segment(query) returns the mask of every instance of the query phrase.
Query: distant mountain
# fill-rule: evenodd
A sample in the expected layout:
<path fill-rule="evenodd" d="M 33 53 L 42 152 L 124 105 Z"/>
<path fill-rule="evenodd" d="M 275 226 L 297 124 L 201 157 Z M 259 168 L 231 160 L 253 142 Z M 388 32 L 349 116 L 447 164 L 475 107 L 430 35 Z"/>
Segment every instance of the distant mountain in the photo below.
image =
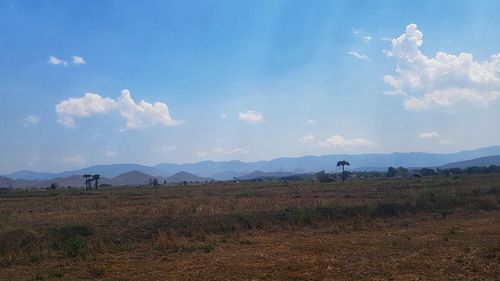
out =
<path fill-rule="evenodd" d="M 481 167 L 493 165 L 499 165 L 500 167 L 500 155 L 496 155 L 494 156 L 490 156 L 477 158 L 469 160 L 462 161 L 450 163 L 444 165 L 439 168 L 441 168 L 445 169 L 454 168 L 459 168 L 463 169 L 464 168 L 476 166 L 477 167 Z"/>
<path fill-rule="evenodd" d="M 108 184 L 120 186 L 121 185 L 140 185 L 149 184 L 150 180 L 150 179 L 155 178 L 152 176 L 139 171 L 131 171 L 118 175 L 118 176 L 111 179 L 105 180 L 101 182 L 104 183 L 108 183 Z"/>
<path fill-rule="evenodd" d="M 223 171 L 225 172 L 216 173 L 210 176 L 212 178 L 218 180 L 232 180 L 236 177 L 237 178 L 245 175 L 249 173 L 245 172 L 241 172 L 229 171 Z"/>
<path fill-rule="evenodd" d="M 370 170 L 385 171 L 389 166 L 398 167 L 439 167 L 446 164 L 494 155 L 500 155 L 500 146 L 494 146 L 477 149 L 445 154 L 413 152 L 407 153 L 375 154 L 336 154 L 320 156 L 289 157 L 279 158 L 267 161 L 244 162 L 240 161 L 204 161 L 195 163 L 179 164 L 163 163 L 153 167 L 136 164 L 123 164 L 97 165 L 77 170 L 67 171 L 59 173 L 44 173 L 28 171 L 19 171 L 6 176 L 15 179 L 38 180 L 46 180 L 54 178 L 64 178 L 69 176 L 87 174 L 99 174 L 103 177 L 111 179 L 127 172 L 136 171 L 160 179 L 173 175 L 180 172 L 185 172 L 201 178 L 212 178 L 222 180 L 226 180 L 246 175 L 256 171 L 261 171 L 265 173 L 273 173 L 279 171 L 292 171 L 299 173 L 315 172 L 320 170 L 335 171 L 340 171 L 336 164 L 340 160 L 346 160 L 350 162 L 349 170 L 372 171 Z"/>
<path fill-rule="evenodd" d="M 158 169 L 153 167 L 137 164 L 109 164 L 105 165 L 96 165 L 80 169 L 61 172 L 59 173 L 53 173 L 35 172 L 26 170 L 18 171 L 4 176 L 14 179 L 41 180 L 66 177 L 75 175 L 92 174 L 98 174 L 102 177 L 112 178 L 124 173 L 132 171 L 138 171 L 150 175 L 157 177 L 158 176 L 168 176 L 172 174 Z"/>
<path fill-rule="evenodd" d="M 10 179 L 12 178 L 4 177 L 0 176 L 0 188 L 7 188 L 14 187 L 14 180 Z"/>
<path fill-rule="evenodd" d="M 22 171 L 17 171 L 13 173 L 7 174 L 6 176 L 12 179 L 17 179 L 34 180 L 38 180 L 49 179 L 57 177 L 57 174 L 53 173 L 41 172 L 37 172 L 26 170 L 20 170 Z"/>
<path fill-rule="evenodd" d="M 171 176 L 166 178 L 165 181 L 169 183 L 178 183 L 186 181 L 187 182 L 202 182 L 211 179 L 207 178 L 199 177 L 187 172 L 181 171 Z"/>
<path fill-rule="evenodd" d="M 256 171 L 252 172 L 252 173 L 239 177 L 239 179 L 244 180 L 260 179 L 279 178 L 290 176 L 296 174 L 292 172 L 270 172 Z"/>

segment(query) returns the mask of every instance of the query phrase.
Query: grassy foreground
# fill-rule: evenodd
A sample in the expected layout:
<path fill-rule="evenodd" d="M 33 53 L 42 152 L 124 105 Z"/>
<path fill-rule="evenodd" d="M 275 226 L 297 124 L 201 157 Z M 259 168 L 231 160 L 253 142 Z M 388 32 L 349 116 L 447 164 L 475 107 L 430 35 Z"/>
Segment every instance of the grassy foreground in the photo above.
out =
<path fill-rule="evenodd" d="M 500 273 L 500 173 L 454 177 L 431 177 L 419 179 L 363 179 L 323 184 L 306 182 L 284 184 L 279 182 L 210 184 L 199 186 L 156 188 L 109 188 L 96 191 L 73 190 L 7 191 L 0 193 L 0 280 L 67 280 L 90 279 L 117 280 L 475 280 L 495 280 Z"/>

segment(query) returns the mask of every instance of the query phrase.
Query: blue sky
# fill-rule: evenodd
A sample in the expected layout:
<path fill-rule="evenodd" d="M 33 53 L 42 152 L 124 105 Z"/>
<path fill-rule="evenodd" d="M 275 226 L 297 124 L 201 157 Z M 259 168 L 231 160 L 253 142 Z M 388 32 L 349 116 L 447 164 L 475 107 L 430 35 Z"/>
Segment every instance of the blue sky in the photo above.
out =
<path fill-rule="evenodd" d="M 55 171 L 105 163 L 133 163 L 152 164 L 237 159 L 248 161 L 289 156 L 376 152 L 413 151 L 448 152 L 500 144 L 500 134 L 496 120 L 500 120 L 500 24 L 499 1 L 303 1 L 7 1 L 0 1 L 0 130 L 0 173 L 23 169 Z"/>

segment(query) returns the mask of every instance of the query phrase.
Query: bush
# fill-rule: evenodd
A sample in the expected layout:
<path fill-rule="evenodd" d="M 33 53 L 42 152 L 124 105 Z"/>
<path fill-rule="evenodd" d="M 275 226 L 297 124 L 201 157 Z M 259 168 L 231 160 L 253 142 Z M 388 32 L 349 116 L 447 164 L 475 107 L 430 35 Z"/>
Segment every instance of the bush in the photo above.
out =
<path fill-rule="evenodd" d="M 0 254 L 4 255 L 10 252 L 14 251 L 18 251 L 31 250 L 34 246 L 36 241 L 36 237 L 34 233 L 21 229 L 13 230 L 4 232 L 0 234 Z"/>
<path fill-rule="evenodd" d="M 71 257 L 75 257 L 80 255 L 84 253 L 87 246 L 87 237 L 93 234 L 93 230 L 89 226 L 77 224 L 69 224 L 58 228 L 52 229 L 49 233 L 52 239 L 54 239 L 53 247 L 56 249 L 63 250 L 67 255 Z"/>

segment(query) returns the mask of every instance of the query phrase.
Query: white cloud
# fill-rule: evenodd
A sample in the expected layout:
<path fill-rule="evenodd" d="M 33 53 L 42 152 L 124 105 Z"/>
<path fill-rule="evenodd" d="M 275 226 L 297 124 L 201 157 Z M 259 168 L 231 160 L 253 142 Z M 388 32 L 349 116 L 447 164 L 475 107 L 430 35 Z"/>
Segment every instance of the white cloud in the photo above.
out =
<path fill-rule="evenodd" d="M 353 34 L 359 34 L 360 32 L 358 29 L 354 28 L 351 29 Z"/>
<path fill-rule="evenodd" d="M 48 62 L 51 64 L 56 65 L 62 65 L 67 66 L 67 62 L 59 59 L 57 57 L 53 56 L 49 56 Z"/>
<path fill-rule="evenodd" d="M 36 116 L 32 115 L 30 115 L 26 117 L 24 121 L 25 126 L 29 126 L 38 124 L 40 122 L 40 118 Z"/>
<path fill-rule="evenodd" d="M 137 128 L 153 126 L 159 124 L 166 126 L 175 126 L 181 123 L 171 118 L 169 110 L 166 104 L 161 102 L 156 102 L 153 104 L 141 100 L 138 104 L 133 100 L 129 91 L 125 89 L 117 100 L 118 108 L 121 114 L 127 121 L 126 128 Z"/>
<path fill-rule="evenodd" d="M 311 143 L 315 141 L 316 139 L 314 135 L 315 134 L 307 134 L 298 139 L 298 142 L 303 143 Z"/>
<path fill-rule="evenodd" d="M 348 51 L 347 54 L 351 55 L 359 59 L 369 61 L 371 60 L 368 56 L 354 51 Z"/>
<path fill-rule="evenodd" d="M 73 57 L 72 55 L 72 60 L 73 64 L 78 65 L 82 64 L 86 64 L 86 62 L 83 57 L 74 55 Z"/>
<path fill-rule="evenodd" d="M 435 132 L 423 132 L 418 135 L 419 138 L 424 139 L 434 139 L 439 138 L 441 137 L 439 133 Z"/>
<path fill-rule="evenodd" d="M 70 127 L 75 127 L 75 118 L 79 118 L 88 117 L 97 114 L 102 114 L 114 111 L 118 111 L 123 118 L 127 121 L 126 128 L 139 128 L 148 127 L 156 125 L 173 126 L 180 124 L 180 122 L 173 119 L 170 115 L 169 109 L 165 103 L 159 102 L 152 104 L 142 100 L 138 104 L 133 100 L 129 91 L 125 89 L 117 99 L 107 98 L 102 98 L 99 94 L 91 93 L 87 93 L 83 96 L 78 98 L 71 98 L 62 101 L 56 105 L 56 111 L 59 116 L 59 122 L 65 126 Z"/>
<path fill-rule="evenodd" d="M 500 54 L 492 55 L 488 61 L 478 61 L 473 58 L 472 54 L 462 53 L 455 55 L 439 51 L 434 58 L 429 58 L 422 53 L 420 49 L 423 44 L 423 33 L 419 31 L 416 24 L 410 24 L 406 28 L 404 33 L 397 38 L 391 40 L 392 49 L 385 52 L 388 57 L 394 57 L 397 61 L 396 75 L 386 75 L 383 80 L 391 86 L 392 90 L 389 94 L 405 96 L 404 105 L 407 110 L 421 110 L 433 107 L 442 108 L 448 108 L 463 103 L 469 103 L 479 106 L 486 106 L 500 97 Z"/>
<path fill-rule="evenodd" d="M 344 147 L 363 146 L 370 146 L 374 145 L 374 143 L 363 138 L 347 139 L 342 136 L 338 135 L 335 135 L 321 142 L 319 142 L 319 145 L 323 147 Z"/>
<path fill-rule="evenodd" d="M 311 119 L 310 119 L 305 122 L 307 125 L 311 125 L 316 124 L 316 121 Z"/>
<path fill-rule="evenodd" d="M 372 37 L 370 36 L 362 36 L 363 39 L 365 43 L 369 43 L 372 39 Z"/>
<path fill-rule="evenodd" d="M 102 98 L 99 94 L 91 93 L 85 93 L 84 96 L 77 98 L 71 98 L 62 101 L 56 105 L 56 111 L 59 116 L 59 122 L 65 126 L 70 127 L 75 127 L 75 117 L 88 117 L 92 115 L 101 113 L 105 113 L 113 109 L 117 108 L 117 102 L 110 98 Z"/>
<path fill-rule="evenodd" d="M 249 123 L 257 123 L 263 121 L 263 117 L 262 113 L 252 110 L 248 110 L 244 112 L 239 112 L 239 119 L 243 121 L 245 121 Z"/>

